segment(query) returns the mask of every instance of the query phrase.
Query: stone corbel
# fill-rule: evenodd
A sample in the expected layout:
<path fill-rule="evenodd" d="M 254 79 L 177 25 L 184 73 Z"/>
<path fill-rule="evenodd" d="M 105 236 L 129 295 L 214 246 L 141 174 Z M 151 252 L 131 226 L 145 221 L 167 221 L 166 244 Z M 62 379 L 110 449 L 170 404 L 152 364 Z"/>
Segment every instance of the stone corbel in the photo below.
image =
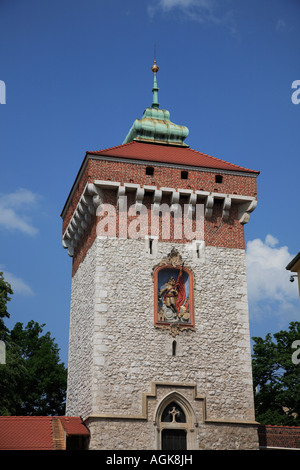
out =
<path fill-rule="evenodd" d="M 195 210 L 195 208 L 197 201 L 197 195 L 195 193 L 191 193 L 193 194 L 190 194 L 189 203 L 189 213 L 194 214 Z"/>
<path fill-rule="evenodd" d="M 77 245 L 81 238 L 91 219 L 91 215 L 95 214 L 95 210 L 99 207 L 103 200 L 102 190 L 93 184 L 88 184 L 84 193 L 81 197 L 79 201 L 68 226 L 63 236 L 62 244 L 64 248 L 68 250 L 68 254 L 72 257 L 74 254 L 74 249 Z"/>
<path fill-rule="evenodd" d="M 80 201 L 77 206 L 77 210 L 80 214 L 82 216 L 84 215 L 85 209 L 83 208 L 81 200 Z"/>
<path fill-rule="evenodd" d="M 231 206 L 231 198 L 228 196 L 224 198 L 222 210 L 222 218 L 225 222 L 226 221 L 228 220 Z"/>
<path fill-rule="evenodd" d="M 140 212 L 144 197 L 145 190 L 144 189 L 144 188 L 138 187 L 136 193 L 135 210 Z"/>
<path fill-rule="evenodd" d="M 68 250 L 68 252 L 67 250 L 69 256 L 72 257 L 73 257 L 74 253 L 74 247 L 72 245 L 72 241 L 69 239 L 63 239 L 62 243 L 63 247 L 64 248 Z"/>
<path fill-rule="evenodd" d="M 83 205 L 86 206 L 87 210 L 88 210 L 89 214 L 94 214 L 94 207 L 92 197 L 85 194 L 81 198 L 81 205 L 83 208 Z M 88 215 L 87 213 L 86 216 Z"/>
<path fill-rule="evenodd" d="M 125 204 L 125 200 L 124 200 L 126 193 L 126 188 L 123 186 L 119 186 L 117 196 L 117 204 L 119 211 L 127 210 L 126 209 L 127 205 Z"/>
<path fill-rule="evenodd" d="M 78 207 L 73 215 L 76 226 L 77 231 L 79 235 L 82 235 L 84 232 L 82 228 L 81 224 L 83 217 L 83 215 L 78 211 Z"/>
<path fill-rule="evenodd" d="M 98 208 L 103 201 L 103 193 L 101 189 L 94 184 L 93 183 L 89 183 L 87 186 L 87 190 L 88 194 L 92 196 L 94 206 L 97 208 Z"/>
<path fill-rule="evenodd" d="M 73 216 L 70 223 L 69 228 L 70 231 L 72 236 L 74 236 L 76 233 L 78 229 L 78 222 L 74 216 Z"/>
<path fill-rule="evenodd" d="M 210 194 L 210 195 L 207 196 L 205 208 L 205 217 L 210 218 L 212 217 L 214 202 L 214 196 Z"/>
<path fill-rule="evenodd" d="M 253 200 L 240 205 L 239 206 L 239 222 L 243 225 L 249 222 L 250 217 L 250 213 L 254 211 L 257 205 L 257 200 Z"/>
<path fill-rule="evenodd" d="M 179 208 L 179 203 L 180 193 L 176 191 L 173 191 L 171 197 L 171 207 L 170 211 L 176 213 L 178 213 L 177 212 Z"/>
<path fill-rule="evenodd" d="M 162 197 L 162 191 L 157 189 L 154 191 L 153 200 L 153 207 L 154 211 L 157 210 L 160 204 Z"/>

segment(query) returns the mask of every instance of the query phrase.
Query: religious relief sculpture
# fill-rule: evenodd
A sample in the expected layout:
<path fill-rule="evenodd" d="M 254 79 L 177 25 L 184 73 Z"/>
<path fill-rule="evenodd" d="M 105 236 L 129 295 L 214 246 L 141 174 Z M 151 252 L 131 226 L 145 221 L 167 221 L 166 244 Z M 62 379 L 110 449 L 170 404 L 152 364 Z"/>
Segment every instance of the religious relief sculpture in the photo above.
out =
<path fill-rule="evenodd" d="M 180 322 L 189 322 L 190 317 L 189 308 L 189 296 L 186 292 L 184 277 L 181 267 L 178 271 L 177 282 L 172 275 L 167 282 L 162 285 L 158 293 L 159 321 Z M 161 272 L 159 277 L 162 279 L 172 271 L 176 271 L 173 268 L 172 270 L 164 269 L 165 272 Z"/>
<path fill-rule="evenodd" d="M 181 257 L 179 258 L 177 253 L 171 252 L 168 258 L 164 259 L 154 271 L 155 299 L 155 323 L 158 327 L 160 325 L 179 326 L 193 326 L 194 319 L 193 310 L 193 276 L 191 271 L 184 267 Z M 176 254 L 176 261 L 182 264 L 176 265 L 173 261 Z"/>

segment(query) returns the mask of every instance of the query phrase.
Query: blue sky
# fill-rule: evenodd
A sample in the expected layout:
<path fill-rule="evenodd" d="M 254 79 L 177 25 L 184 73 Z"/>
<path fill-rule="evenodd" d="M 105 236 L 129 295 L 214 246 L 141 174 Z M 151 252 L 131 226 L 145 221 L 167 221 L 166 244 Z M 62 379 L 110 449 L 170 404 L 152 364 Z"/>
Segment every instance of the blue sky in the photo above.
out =
<path fill-rule="evenodd" d="M 299 134 L 300 105 L 292 103 L 292 82 L 300 79 L 299 51 L 300 37 L 300 1 L 293 0 L 86 0 L 0 0 L 0 78 L 6 87 L 6 104 L 0 104 L 0 268 L 13 286 L 15 294 L 9 305 L 9 328 L 19 321 L 25 324 L 32 319 L 44 324 L 61 349 L 61 358 L 67 364 L 67 355 L 71 278 L 71 260 L 62 246 L 60 213 L 87 150 L 97 150 L 121 144 L 133 122 L 151 102 L 153 49 L 156 42 L 160 107 L 169 110 L 173 122 L 187 126 L 190 132 L 186 141 L 192 148 L 239 165 L 261 171 L 258 181 L 258 206 L 245 227 L 249 280 L 249 295 L 251 336 L 262 336 L 287 328 L 290 321 L 300 320 L 300 310 L 297 283 L 290 283 L 285 266 L 299 250 Z"/>

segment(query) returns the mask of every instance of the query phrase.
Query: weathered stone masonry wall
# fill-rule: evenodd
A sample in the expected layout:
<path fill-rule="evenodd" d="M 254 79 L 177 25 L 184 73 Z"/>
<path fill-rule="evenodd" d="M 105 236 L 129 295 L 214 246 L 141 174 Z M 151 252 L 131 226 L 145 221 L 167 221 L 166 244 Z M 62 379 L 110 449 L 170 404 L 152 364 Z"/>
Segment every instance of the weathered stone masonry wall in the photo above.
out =
<path fill-rule="evenodd" d="M 178 247 L 187 267 L 194 271 L 195 323 L 196 331 L 183 331 L 178 338 L 182 353 L 171 359 L 168 353 L 172 339 L 168 331 L 159 330 L 153 326 L 153 280 L 151 275 L 153 267 L 171 251 L 172 245 L 167 243 L 160 244 L 156 259 L 151 258 L 145 253 L 144 240 L 98 240 L 97 259 L 96 319 L 101 317 L 102 321 L 94 335 L 98 348 L 94 350 L 94 357 L 101 362 L 96 368 L 98 372 L 94 378 L 94 413 L 109 411 L 118 413 L 122 410 L 138 412 L 140 408 L 140 392 L 146 391 L 151 381 L 168 380 L 176 382 L 193 381 L 201 385 L 201 391 L 207 394 L 209 417 L 226 418 L 253 419 L 251 403 L 249 399 L 249 393 L 252 388 L 250 369 L 250 354 L 246 276 L 243 251 L 226 249 L 206 248 L 205 263 L 192 263 L 192 254 L 187 245 Z"/>
<path fill-rule="evenodd" d="M 225 423 L 204 423 L 201 411 L 201 403 L 195 401 L 191 390 L 183 387 L 158 386 L 156 396 L 148 400 L 148 420 L 136 419 L 135 420 L 118 418 L 110 419 L 104 419 L 90 418 L 86 422 L 91 434 L 90 449 L 93 450 L 105 449 L 126 450 L 142 450 L 161 449 L 161 433 L 158 427 L 158 423 L 152 419 L 158 415 L 156 413 L 158 405 L 168 393 L 172 389 L 176 389 L 189 400 L 193 407 L 196 416 L 192 432 L 189 433 L 189 440 L 188 449 L 201 450 L 236 450 L 241 449 L 258 450 L 258 445 L 257 426 Z"/>
<path fill-rule="evenodd" d="M 71 302 L 71 308 L 69 334 L 68 386 L 67 391 L 67 404 L 66 413 L 74 416 L 89 415 L 92 410 L 92 400 L 93 354 L 93 347 L 95 295 L 95 281 L 96 267 L 97 243 L 94 243 L 88 252 L 83 263 L 81 263 L 76 274 L 72 279 Z"/>
<path fill-rule="evenodd" d="M 195 383 L 201 395 L 206 396 L 206 420 L 254 421 L 253 408 L 246 275 L 244 250 L 215 247 L 205 247 L 205 258 L 194 261 L 190 244 L 158 243 L 157 253 L 149 256 L 145 249 L 145 240 L 97 238 L 73 277 L 70 336 L 68 400 L 68 414 L 81 416 L 85 419 L 92 415 L 140 415 L 142 411 L 142 393 L 149 392 L 152 382 L 185 383 Z M 153 302 L 154 298 L 152 270 L 171 250 L 174 245 L 178 249 L 187 267 L 194 272 L 195 331 L 185 330 L 176 336 L 177 346 L 176 356 L 172 356 L 172 337 L 167 330 L 155 328 Z M 143 425 L 134 421 L 121 424 L 118 428 L 121 434 L 113 437 L 114 432 L 108 421 L 102 420 L 96 425 L 98 438 L 100 428 L 108 434 L 107 438 L 122 442 L 121 436 L 123 427 L 138 429 Z M 216 432 L 210 424 L 203 423 L 198 429 L 209 443 L 208 433 Z M 151 436 L 153 432 L 153 416 L 149 416 L 149 420 L 144 426 L 145 439 L 149 441 L 146 430 L 151 425 Z M 141 449 L 147 444 L 139 443 Z"/>

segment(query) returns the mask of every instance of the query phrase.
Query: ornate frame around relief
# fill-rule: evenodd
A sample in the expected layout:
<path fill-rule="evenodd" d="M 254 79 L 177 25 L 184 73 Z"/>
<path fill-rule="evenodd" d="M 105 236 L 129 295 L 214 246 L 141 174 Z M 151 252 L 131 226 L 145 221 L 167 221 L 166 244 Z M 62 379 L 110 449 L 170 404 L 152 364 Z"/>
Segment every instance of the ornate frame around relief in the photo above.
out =
<path fill-rule="evenodd" d="M 155 267 L 153 272 L 154 280 L 154 323 L 156 327 L 168 328 L 173 336 L 179 333 L 181 328 L 194 328 L 194 308 L 193 285 L 193 276 L 192 271 L 184 266 L 181 256 L 177 250 L 172 249 L 171 253 L 165 258 Z"/>

